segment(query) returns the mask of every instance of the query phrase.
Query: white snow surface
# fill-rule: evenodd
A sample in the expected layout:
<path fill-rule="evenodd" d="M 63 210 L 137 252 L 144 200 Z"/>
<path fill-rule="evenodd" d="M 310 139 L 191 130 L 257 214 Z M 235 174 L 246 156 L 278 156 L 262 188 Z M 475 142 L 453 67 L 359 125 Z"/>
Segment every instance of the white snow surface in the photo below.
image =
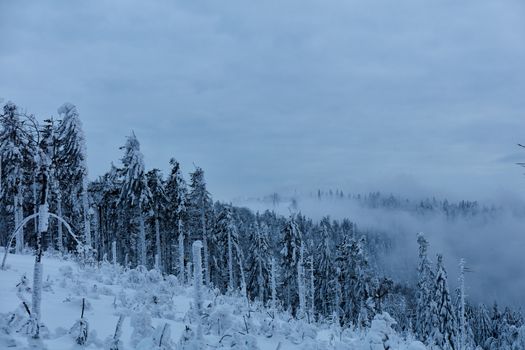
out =
<path fill-rule="evenodd" d="M 41 339 L 35 340 L 24 334 L 23 325 L 28 315 L 21 306 L 16 286 L 25 273 L 31 286 L 34 261 L 34 256 L 9 254 L 7 261 L 7 270 L 0 270 L 0 349 L 109 349 L 120 314 L 125 316 L 118 349 L 199 349 L 192 338 L 196 333 L 196 313 L 192 310 L 194 289 L 191 285 L 183 285 L 173 276 L 163 277 L 155 270 L 126 270 L 108 263 L 103 263 L 96 267 L 81 267 L 78 263 L 47 254 L 43 259 L 43 285 L 41 321 L 45 326 Z M 310 324 L 306 319 L 294 320 L 285 312 L 273 312 L 255 303 L 249 303 L 237 293 L 225 296 L 204 287 L 203 321 L 204 344 L 201 349 L 236 349 L 285 350 L 304 349 L 369 350 L 384 349 L 388 346 L 393 350 L 426 349 L 421 343 L 403 339 L 390 327 L 395 321 L 386 314 L 376 316 L 371 329 L 366 331 L 346 330 L 320 323 Z M 86 345 L 77 345 L 74 325 L 80 320 L 82 298 L 85 298 L 84 320 L 88 322 L 88 336 Z M 18 319 L 10 324 L 13 314 L 18 315 Z M 30 292 L 24 297 L 30 302 Z"/>

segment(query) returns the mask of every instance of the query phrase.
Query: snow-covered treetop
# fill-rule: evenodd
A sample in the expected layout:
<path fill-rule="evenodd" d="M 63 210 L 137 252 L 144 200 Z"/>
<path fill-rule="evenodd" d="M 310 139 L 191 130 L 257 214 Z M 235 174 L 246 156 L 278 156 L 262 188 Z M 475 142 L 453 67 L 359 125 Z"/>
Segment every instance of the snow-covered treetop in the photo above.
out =
<path fill-rule="evenodd" d="M 174 208 L 178 218 L 180 217 L 181 213 L 185 210 L 186 204 L 187 188 L 185 180 L 184 180 L 179 162 L 172 158 L 170 160 L 171 169 L 170 174 L 166 182 L 166 194 L 170 202 L 171 207 Z"/>
<path fill-rule="evenodd" d="M 57 135 L 59 146 L 60 161 L 68 166 L 63 167 L 67 172 L 66 176 L 71 178 L 86 177 L 88 172 L 87 165 L 87 148 L 82 123 L 79 117 L 78 111 L 74 105 L 70 103 L 64 103 L 58 110 L 59 115 L 62 119 L 57 128 Z"/>
<path fill-rule="evenodd" d="M 126 143 L 121 149 L 124 149 L 125 154 L 122 159 L 123 166 L 122 170 L 123 182 L 120 199 L 121 201 L 128 202 L 132 205 L 138 205 L 143 207 L 151 200 L 151 193 L 147 185 L 145 174 L 145 168 L 143 156 L 140 150 L 140 144 L 134 132 L 127 138 Z"/>

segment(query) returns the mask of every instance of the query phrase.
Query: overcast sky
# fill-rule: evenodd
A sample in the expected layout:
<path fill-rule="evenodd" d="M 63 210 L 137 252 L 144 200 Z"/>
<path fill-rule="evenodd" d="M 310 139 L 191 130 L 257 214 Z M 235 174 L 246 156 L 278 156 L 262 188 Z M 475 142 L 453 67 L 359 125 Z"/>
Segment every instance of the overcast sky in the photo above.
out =
<path fill-rule="evenodd" d="M 401 193 L 428 191 L 440 195 L 486 199 L 498 194 L 525 196 L 525 177 L 514 163 L 525 158 L 515 143 L 525 141 L 525 4 L 522 0 L 410 1 L 295 0 L 263 1 L 68 1 L 0 1 L 0 98 L 13 101 L 41 118 L 56 114 L 57 108 L 65 101 L 76 104 L 85 125 L 91 177 L 102 174 L 112 161 L 119 161 L 125 138 L 133 129 L 140 140 L 148 169 L 156 166 L 166 171 L 170 156 L 181 160 L 186 172 L 193 171 L 193 163 L 204 167 L 211 192 L 220 199 L 282 191 L 336 187 L 355 192 L 379 189 Z"/>

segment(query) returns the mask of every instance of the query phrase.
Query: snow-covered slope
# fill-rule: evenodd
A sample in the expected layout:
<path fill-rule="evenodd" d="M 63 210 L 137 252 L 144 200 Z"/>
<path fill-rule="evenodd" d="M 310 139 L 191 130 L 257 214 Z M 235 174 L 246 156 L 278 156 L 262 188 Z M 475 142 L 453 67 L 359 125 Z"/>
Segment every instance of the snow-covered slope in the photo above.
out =
<path fill-rule="evenodd" d="M 196 349 L 197 320 L 193 308 L 193 289 L 191 285 L 181 284 L 174 276 L 162 277 L 157 271 L 135 270 L 125 270 L 107 263 L 97 267 L 81 267 L 75 262 L 48 256 L 44 258 L 44 282 L 42 308 L 42 321 L 45 326 L 41 340 L 35 341 L 24 334 L 24 325 L 28 316 L 21 300 L 26 299 L 30 306 L 31 296 L 30 291 L 17 286 L 24 275 L 31 286 L 34 257 L 30 255 L 9 255 L 7 270 L 0 271 L 0 349 L 46 348 L 52 350 L 85 348 L 93 349 Z M 424 349 L 420 343 L 402 340 L 389 326 L 394 322 L 386 313 L 375 318 L 370 330 L 365 333 L 331 327 L 327 324 L 309 324 L 307 320 L 294 320 L 286 312 L 274 312 L 255 304 L 249 304 L 239 295 L 224 296 L 212 290 L 204 290 L 204 315 L 201 326 L 204 336 L 202 349 L 372 349 L 385 349 L 387 345 L 392 349 Z M 88 325 L 87 343 L 81 347 L 76 341 L 80 331 L 77 322 L 80 318 L 83 297 L 85 301 L 84 319 Z M 115 328 L 121 314 L 124 318 L 120 339 L 115 341 Z"/>

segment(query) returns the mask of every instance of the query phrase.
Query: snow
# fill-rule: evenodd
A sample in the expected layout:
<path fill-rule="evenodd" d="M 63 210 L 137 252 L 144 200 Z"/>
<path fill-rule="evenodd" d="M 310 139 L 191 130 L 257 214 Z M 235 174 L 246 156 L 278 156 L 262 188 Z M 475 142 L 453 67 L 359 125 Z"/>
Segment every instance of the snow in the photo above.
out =
<path fill-rule="evenodd" d="M 308 324 L 305 319 L 299 320 L 292 319 L 288 313 L 269 311 L 256 304 L 247 306 L 246 299 L 239 295 L 221 295 L 214 291 L 202 286 L 204 318 L 198 323 L 196 319 L 194 286 L 181 284 L 175 276 L 163 276 L 156 270 L 148 271 L 142 267 L 130 271 L 106 262 L 97 267 L 82 267 L 70 258 L 61 258 L 47 254 L 43 258 L 43 285 L 41 321 L 45 326 L 40 340 L 32 339 L 8 325 L 8 320 L 21 304 L 20 294 L 28 293 L 26 286 L 32 279 L 35 256 L 12 254 L 8 256 L 6 270 L 0 270 L 0 349 L 67 349 L 109 349 L 113 341 L 118 320 L 123 316 L 119 349 L 191 349 L 196 331 L 195 325 L 201 323 L 204 336 L 205 349 L 259 349 L 263 350 L 328 349 L 368 350 L 384 349 L 384 343 L 394 349 L 424 350 L 422 343 L 405 341 L 390 327 L 396 322 L 387 314 L 378 315 L 367 332 L 344 330 L 323 324 Z M 81 346 L 77 344 L 78 326 L 81 315 L 83 297 L 85 302 L 84 320 L 88 326 L 87 344 Z M 25 285 L 16 287 L 25 274 Z"/>

